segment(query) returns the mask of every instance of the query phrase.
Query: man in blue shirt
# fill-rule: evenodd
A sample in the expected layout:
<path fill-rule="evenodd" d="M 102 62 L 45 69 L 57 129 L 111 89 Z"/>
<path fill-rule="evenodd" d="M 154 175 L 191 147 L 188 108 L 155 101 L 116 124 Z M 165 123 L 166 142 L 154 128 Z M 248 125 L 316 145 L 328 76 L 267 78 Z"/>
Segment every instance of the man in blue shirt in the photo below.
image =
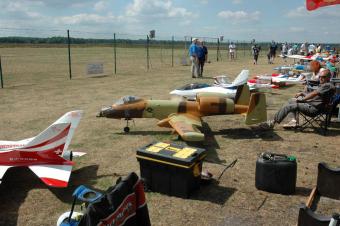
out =
<path fill-rule="evenodd" d="M 191 68 L 192 78 L 196 78 L 198 77 L 200 73 L 199 72 L 199 61 L 198 56 L 199 52 L 199 48 L 197 44 L 198 40 L 197 38 L 193 38 L 192 41 L 192 43 L 189 48 L 189 53 L 190 59 L 192 63 Z"/>

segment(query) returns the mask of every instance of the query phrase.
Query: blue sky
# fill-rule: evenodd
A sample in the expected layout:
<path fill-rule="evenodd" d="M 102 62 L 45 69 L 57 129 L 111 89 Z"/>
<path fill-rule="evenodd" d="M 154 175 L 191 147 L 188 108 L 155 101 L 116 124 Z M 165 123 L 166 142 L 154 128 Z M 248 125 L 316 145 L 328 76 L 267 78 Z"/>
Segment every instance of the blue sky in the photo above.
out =
<path fill-rule="evenodd" d="M 87 37 L 110 37 L 112 33 L 127 34 L 138 36 L 145 36 L 149 30 L 155 29 L 157 38 L 170 38 L 173 34 L 178 40 L 185 36 L 206 37 L 218 37 L 222 35 L 227 39 L 238 40 L 247 40 L 255 39 L 261 41 L 273 40 L 277 41 L 300 42 L 306 41 L 313 42 L 340 42 L 340 5 L 325 7 L 310 12 L 305 9 L 305 0 L 184 0 L 56 0 L 0 0 L 0 36 L 17 35 L 24 35 L 46 37 L 56 35 L 63 35 L 65 30 L 69 28 L 74 36 Z M 126 37 L 130 35 L 120 35 Z"/>

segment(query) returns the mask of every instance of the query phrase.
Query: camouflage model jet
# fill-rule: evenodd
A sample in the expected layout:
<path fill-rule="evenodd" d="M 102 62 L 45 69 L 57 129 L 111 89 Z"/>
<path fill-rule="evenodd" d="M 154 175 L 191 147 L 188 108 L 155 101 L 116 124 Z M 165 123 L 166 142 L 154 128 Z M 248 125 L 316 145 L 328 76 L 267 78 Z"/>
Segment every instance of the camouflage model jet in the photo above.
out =
<path fill-rule="evenodd" d="M 239 86 L 236 94 L 235 101 L 231 99 L 227 98 L 223 95 L 209 94 L 199 94 L 195 101 L 171 100 L 146 100 L 133 96 L 127 96 L 122 98 L 110 107 L 103 107 L 96 117 L 103 117 L 127 120 L 127 124 L 123 131 L 129 132 L 128 121 L 134 118 L 156 118 L 160 120 L 157 125 L 161 127 L 166 127 L 173 128 L 184 141 L 204 141 L 204 134 L 199 130 L 202 126 L 201 117 L 205 116 L 235 114 L 245 114 L 246 118 L 245 123 L 249 125 L 262 122 L 267 120 L 265 95 L 262 93 L 253 93 L 251 97 L 248 85 Z"/>

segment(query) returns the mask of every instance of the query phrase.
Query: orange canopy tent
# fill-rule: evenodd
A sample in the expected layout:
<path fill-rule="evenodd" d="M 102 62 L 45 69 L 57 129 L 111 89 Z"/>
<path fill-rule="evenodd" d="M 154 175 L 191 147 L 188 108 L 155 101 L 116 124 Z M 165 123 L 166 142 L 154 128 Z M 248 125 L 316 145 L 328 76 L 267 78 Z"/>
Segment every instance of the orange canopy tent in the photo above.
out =
<path fill-rule="evenodd" d="M 308 11 L 309 9 L 309 11 L 317 9 L 317 8 L 331 5 L 340 4 L 340 0 L 306 0 L 306 6 Z"/>

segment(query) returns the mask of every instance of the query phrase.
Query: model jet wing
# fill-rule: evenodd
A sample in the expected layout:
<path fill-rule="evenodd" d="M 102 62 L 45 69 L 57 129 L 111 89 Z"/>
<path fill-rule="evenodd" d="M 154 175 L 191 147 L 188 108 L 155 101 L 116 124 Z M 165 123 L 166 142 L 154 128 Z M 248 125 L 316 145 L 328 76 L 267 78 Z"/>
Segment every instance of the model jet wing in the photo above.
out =
<path fill-rule="evenodd" d="M 180 136 L 186 141 L 203 141 L 204 139 L 204 134 L 200 132 L 198 128 L 203 126 L 202 125 L 201 120 L 199 117 L 189 114 L 173 114 L 169 116 L 169 123 Z"/>
<path fill-rule="evenodd" d="M 35 165 L 33 166 L 29 166 L 29 167 L 46 185 L 54 187 L 67 187 L 70 176 L 72 169 L 72 165 Z"/>

